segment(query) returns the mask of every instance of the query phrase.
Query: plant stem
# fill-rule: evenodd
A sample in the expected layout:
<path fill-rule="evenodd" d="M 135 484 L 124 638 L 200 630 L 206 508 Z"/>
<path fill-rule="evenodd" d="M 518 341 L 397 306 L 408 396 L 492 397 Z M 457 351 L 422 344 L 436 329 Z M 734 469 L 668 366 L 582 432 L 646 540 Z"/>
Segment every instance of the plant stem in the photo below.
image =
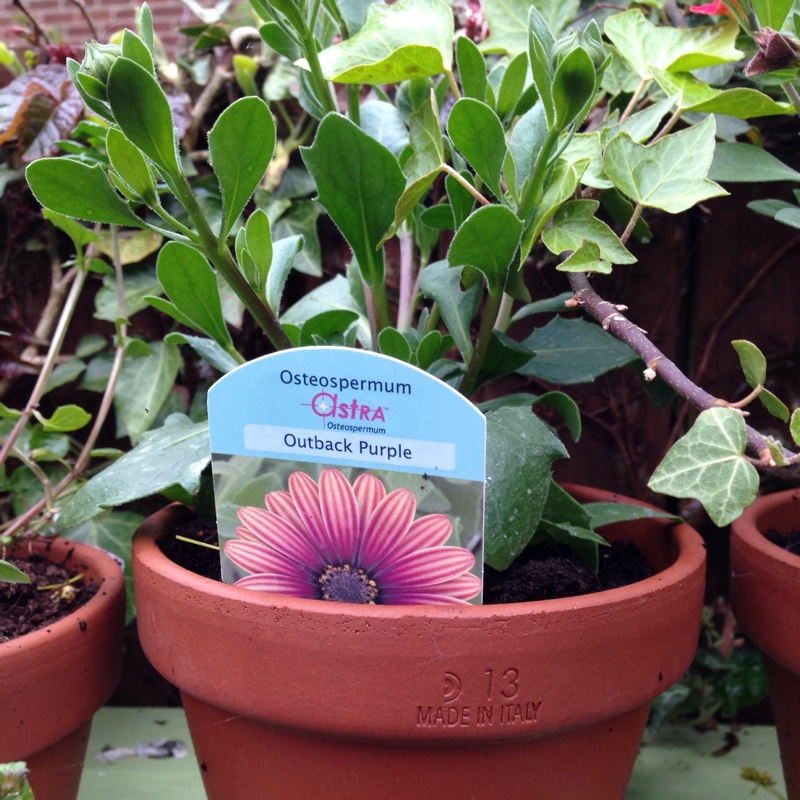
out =
<path fill-rule="evenodd" d="M 638 202 L 625 229 L 620 237 L 620 240 L 622 244 L 626 243 L 632 234 L 639 219 L 644 209 L 644 205 Z"/>
<path fill-rule="evenodd" d="M 549 168 L 550 157 L 557 143 L 560 133 L 558 129 L 553 128 L 548 133 L 537 158 L 531 177 L 518 206 L 517 216 L 525 222 L 527 228 L 534 211 L 540 200 L 544 184 Z"/>
<path fill-rule="evenodd" d="M 634 92 L 634 93 L 619 119 L 620 123 L 625 121 L 633 112 L 640 98 L 648 83 L 648 79 L 642 79 Z"/>
<path fill-rule="evenodd" d="M 800 114 L 800 94 L 794 84 L 788 81 L 781 85 L 797 113 Z"/>
<path fill-rule="evenodd" d="M 459 88 L 452 71 L 450 70 L 446 70 L 445 73 L 450 89 L 456 100 L 461 99 L 462 95 Z"/>
<path fill-rule="evenodd" d="M 360 126 L 360 94 L 361 84 L 349 84 L 347 88 L 348 104 L 348 116 L 353 123 Z"/>
<path fill-rule="evenodd" d="M 316 38 L 312 30 L 302 31 L 302 39 L 303 51 L 309 66 L 311 77 L 317 93 L 317 98 L 325 113 L 337 112 L 337 108 L 330 85 L 324 76 L 318 56 Z"/>
<path fill-rule="evenodd" d="M 513 304 L 513 299 L 511 296 L 504 292 L 498 312 L 497 318 L 494 325 L 495 329 L 504 333 L 508 327 L 510 318 L 511 311 Z"/>
<path fill-rule="evenodd" d="M 644 331 L 629 320 L 613 305 L 599 296 L 591 286 L 586 273 L 569 273 L 570 285 L 575 293 L 574 300 L 591 316 L 601 324 L 603 328 L 633 349 L 651 370 L 679 395 L 687 400 L 700 410 L 721 406 L 729 407 L 729 403 L 708 393 L 689 379 L 676 364 L 664 355 L 650 340 Z M 747 446 L 759 455 L 768 448 L 766 439 L 761 433 L 750 426 L 746 425 Z M 786 451 L 787 458 L 793 457 L 794 453 Z M 788 474 L 785 469 L 781 474 Z"/>
<path fill-rule="evenodd" d="M 410 325 L 413 311 L 412 307 L 414 288 L 413 259 L 413 236 L 407 224 L 404 222 L 401 228 L 399 239 L 400 269 L 399 295 L 397 317 L 397 329 L 401 332 Z"/>
<path fill-rule="evenodd" d="M 441 165 L 442 170 L 453 177 L 457 181 L 482 205 L 490 205 L 490 201 L 483 196 L 478 190 L 457 171 L 452 167 L 450 165 L 443 162 Z"/>
<path fill-rule="evenodd" d="M 504 292 L 501 289 L 493 293 L 489 292 L 486 299 L 476 346 L 459 387 L 460 393 L 467 397 L 471 396 L 477 386 L 479 374 L 484 362 L 491 340 Z"/>

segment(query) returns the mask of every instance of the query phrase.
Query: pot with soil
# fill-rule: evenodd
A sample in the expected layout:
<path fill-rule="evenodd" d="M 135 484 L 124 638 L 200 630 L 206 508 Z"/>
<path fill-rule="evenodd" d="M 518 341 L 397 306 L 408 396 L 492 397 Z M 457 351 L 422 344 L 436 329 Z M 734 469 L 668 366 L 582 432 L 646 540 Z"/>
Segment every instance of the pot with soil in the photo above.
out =
<path fill-rule="evenodd" d="M 359 606 L 255 592 L 198 576 L 166 559 L 156 542 L 180 522 L 186 511 L 172 506 L 147 520 L 134 538 L 133 557 L 140 634 L 145 651 L 156 668 L 180 688 L 208 798 L 214 800 L 258 797 L 291 798 L 323 795 L 332 784 L 346 785 L 353 796 L 453 798 L 549 798 L 593 800 L 623 798 L 653 697 L 680 678 L 694 654 L 702 604 L 705 552 L 701 539 L 689 526 L 655 518 L 603 528 L 610 541 L 633 541 L 657 572 L 639 583 L 580 597 L 487 606 Z M 581 502 L 623 498 L 584 488 L 569 487 Z"/>
<path fill-rule="evenodd" d="M 76 800 L 93 714 L 105 703 L 116 686 L 121 671 L 125 600 L 123 571 L 111 557 L 92 546 L 63 539 L 32 543 L 21 542 L 8 555 L 36 562 L 43 567 L 41 578 L 33 577 L 33 584 L 58 585 L 46 591 L 30 590 L 49 599 L 52 608 L 41 611 L 17 597 L 5 604 L 16 584 L 0 584 L 0 623 L 0 762 L 25 761 L 30 769 L 29 780 L 37 800 Z M 7 639 L 12 623 L 19 623 L 23 635 Z M 67 608 L 67 614 L 47 622 L 49 610 L 59 615 Z M 82 576 L 71 584 L 68 576 Z M 22 563 L 23 572 L 30 569 Z"/>
<path fill-rule="evenodd" d="M 795 489 L 761 497 L 732 524 L 731 559 L 731 595 L 735 615 L 744 632 L 765 654 L 773 708 L 789 800 L 800 799 L 800 627 L 797 622 L 797 611 L 800 606 L 800 560 L 796 541 L 800 527 L 800 490 Z"/>

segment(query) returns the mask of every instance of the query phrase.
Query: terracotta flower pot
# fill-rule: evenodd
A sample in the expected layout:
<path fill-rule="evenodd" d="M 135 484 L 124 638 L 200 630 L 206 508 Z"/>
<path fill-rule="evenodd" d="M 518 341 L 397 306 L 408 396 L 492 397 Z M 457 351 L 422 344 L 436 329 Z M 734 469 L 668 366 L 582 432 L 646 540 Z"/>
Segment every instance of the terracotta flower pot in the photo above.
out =
<path fill-rule="evenodd" d="M 800 604 L 800 557 L 789 553 L 768 541 L 763 535 L 769 528 L 784 533 L 800 528 L 800 490 L 791 490 L 761 497 L 732 524 L 731 559 L 731 593 L 734 612 L 739 623 L 748 636 L 765 653 L 772 701 L 789 800 L 800 800 L 800 626 L 797 615 Z"/>
<path fill-rule="evenodd" d="M 83 606 L 72 614 L 46 627 L 0 645 L 0 762 L 26 761 L 31 771 L 30 782 L 37 800 L 75 800 L 85 758 L 92 716 L 107 700 L 117 684 L 121 671 L 125 605 L 125 590 L 123 573 L 115 561 L 103 552 L 87 545 L 57 538 L 49 543 L 34 543 L 33 548 L 51 561 L 65 564 L 68 569 L 84 573 L 86 582 L 91 580 L 100 585 L 98 592 Z M 28 550 L 25 545 L 11 555 L 21 555 Z"/>
<path fill-rule="evenodd" d="M 611 537 L 635 540 L 659 573 L 635 585 L 585 597 L 499 606 L 358 606 L 261 594 L 198 577 L 164 558 L 154 541 L 176 521 L 181 509 L 170 508 L 147 520 L 134 538 L 133 557 L 140 634 L 145 651 L 157 670 L 180 687 L 208 798 L 216 800 L 323 798 L 344 787 L 347 796 L 393 800 L 432 798 L 443 800 L 534 798 L 594 800 L 623 797 L 653 698 L 680 678 L 692 659 L 699 630 L 703 594 L 705 551 L 699 535 L 685 524 L 673 526 L 662 520 L 614 526 Z M 571 488 L 582 501 L 615 498 L 607 493 Z"/>

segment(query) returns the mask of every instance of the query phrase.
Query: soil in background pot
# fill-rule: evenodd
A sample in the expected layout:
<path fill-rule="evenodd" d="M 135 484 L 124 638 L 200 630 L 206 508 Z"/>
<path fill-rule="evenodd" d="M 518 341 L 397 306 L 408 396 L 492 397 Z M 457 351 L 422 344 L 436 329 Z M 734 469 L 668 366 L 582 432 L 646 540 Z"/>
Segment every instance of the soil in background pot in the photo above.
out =
<path fill-rule="evenodd" d="M 785 534 L 779 532 L 775 530 L 768 530 L 764 535 L 767 540 L 784 550 L 792 554 L 800 556 L 800 530 L 793 530 Z"/>
<path fill-rule="evenodd" d="M 651 576 L 655 573 L 632 543 L 615 542 L 609 547 L 601 547 L 599 570 L 597 574 L 568 550 L 562 551 L 544 547 L 530 547 L 506 572 L 499 572 L 486 565 L 484 602 L 488 604 L 511 603 L 585 595 L 630 584 Z M 206 544 L 217 545 L 217 530 L 214 520 L 198 520 L 188 522 L 176 529 L 174 536 L 157 542 L 163 553 L 172 561 L 195 573 L 214 580 L 221 580 L 219 554 L 217 550 L 181 541 L 174 537 L 180 536 Z"/>
<path fill-rule="evenodd" d="M 95 583 L 84 584 L 81 580 L 73 580 L 75 575 L 65 569 L 63 565 L 49 562 L 41 555 L 35 553 L 26 558 L 10 557 L 5 559 L 27 574 L 31 580 L 29 584 L 0 582 L 0 644 L 44 627 L 74 612 L 86 603 L 99 589 Z"/>

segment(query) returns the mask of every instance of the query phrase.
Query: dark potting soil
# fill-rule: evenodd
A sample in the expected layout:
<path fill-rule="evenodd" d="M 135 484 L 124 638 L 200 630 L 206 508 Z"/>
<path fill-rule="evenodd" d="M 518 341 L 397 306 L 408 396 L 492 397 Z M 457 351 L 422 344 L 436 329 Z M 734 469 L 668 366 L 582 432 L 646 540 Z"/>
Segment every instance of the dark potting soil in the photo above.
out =
<path fill-rule="evenodd" d="M 97 592 L 98 586 L 92 582 L 85 584 L 80 580 L 69 583 L 75 574 L 66 570 L 62 564 L 52 563 L 39 554 L 32 554 L 25 558 L 10 557 L 5 559 L 27 574 L 31 580 L 29 584 L 0 582 L 0 644 L 49 625 L 79 609 Z"/>
<path fill-rule="evenodd" d="M 633 543 L 614 542 L 610 547 L 602 547 L 598 574 L 570 553 L 561 553 L 549 548 L 530 548 L 525 553 L 524 563 L 517 562 L 505 572 L 498 572 L 487 566 L 485 570 L 485 587 L 484 600 L 486 604 L 517 602 L 584 595 L 637 582 L 652 575 L 655 571 L 646 562 Z M 175 535 L 157 542 L 163 553 L 171 560 L 197 574 L 216 580 L 221 580 L 219 553 L 215 550 L 178 540 L 177 535 L 209 544 L 217 545 L 217 533 L 215 521 L 199 520 L 186 523 L 174 531 Z"/>
<path fill-rule="evenodd" d="M 651 576 L 655 571 L 645 560 L 632 542 L 614 542 L 608 547 L 600 547 L 599 569 L 597 574 L 569 550 L 564 552 L 541 546 L 529 547 L 516 562 L 504 572 L 498 572 L 487 565 L 485 569 L 484 604 L 511 603 L 579 596 L 627 585 Z"/>
<path fill-rule="evenodd" d="M 800 556 L 800 530 L 793 530 L 785 534 L 779 532 L 774 530 L 769 530 L 764 535 L 770 542 L 785 550 L 790 553 Z"/>

